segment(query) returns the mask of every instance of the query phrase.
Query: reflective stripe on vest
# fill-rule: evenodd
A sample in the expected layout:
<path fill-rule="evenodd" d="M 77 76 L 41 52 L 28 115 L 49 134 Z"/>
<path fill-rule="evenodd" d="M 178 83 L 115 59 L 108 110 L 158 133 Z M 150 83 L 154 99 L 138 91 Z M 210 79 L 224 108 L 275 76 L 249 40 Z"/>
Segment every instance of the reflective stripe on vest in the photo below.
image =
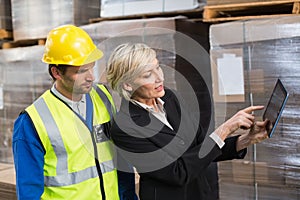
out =
<path fill-rule="evenodd" d="M 68 173 L 67 158 L 67 153 L 64 147 L 63 141 L 60 134 L 59 130 L 44 100 L 42 98 L 37 101 L 34 104 L 42 120 L 48 123 L 44 123 L 47 132 L 53 133 L 48 135 L 56 155 L 60 155 L 57 162 L 57 176 L 53 177 L 45 177 L 45 186 L 61 186 L 75 184 L 91 178 L 97 177 L 98 175 L 96 167 L 91 167 L 81 171 L 72 173 Z M 100 166 L 102 174 L 112 171 L 115 169 L 114 165 L 112 161 L 100 162 Z"/>

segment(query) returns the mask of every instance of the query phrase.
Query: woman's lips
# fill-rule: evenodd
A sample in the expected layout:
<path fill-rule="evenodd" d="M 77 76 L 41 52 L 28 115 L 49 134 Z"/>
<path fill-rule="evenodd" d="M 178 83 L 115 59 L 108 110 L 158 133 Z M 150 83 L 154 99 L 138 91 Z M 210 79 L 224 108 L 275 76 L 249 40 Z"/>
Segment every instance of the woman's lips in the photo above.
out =
<path fill-rule="evenodd" d="M 161 85 L 155 88 L 155 90 L 157 90 L 159 92 L 163 90 L 163 88 L 164 90 L 163 85 Z"/>

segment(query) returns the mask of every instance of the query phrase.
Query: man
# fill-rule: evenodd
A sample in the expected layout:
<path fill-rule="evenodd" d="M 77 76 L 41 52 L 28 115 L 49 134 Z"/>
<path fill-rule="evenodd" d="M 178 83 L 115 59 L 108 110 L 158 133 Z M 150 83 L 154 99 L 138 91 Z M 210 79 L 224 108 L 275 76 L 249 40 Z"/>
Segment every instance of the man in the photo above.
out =
<path fill-rule="evenodd" d="M 128 179 L 126 188 L 118 186 L 117 172 L 113 160 L 113 153 L 109 137 L 110 122 L 115 111 L 113 100 L 108 90 L 102 85 L 94 85 L 93 67 L 96 61 L 104 55 L 95 45 L 87 33 L 80 28 L 72 25 L 66 25 L 55 28 L 49 32 L 45 46 L 45 50 L 42 61 L 49 64 L 49 73 L 54 81 L 52 88 L 44 93 L 31 105 L 22 112 L 14 123 L 13 150 L 16 175 L 16 183 L 17 195 L 19 199 L 89 199 L 87 200 L 98 199 L 114 200 L 123 199 L 122 194 L 119 195 L 118 190 L 123 191 L 129 199 L 133 199 L 134 193 L 134 180 Z M 123 179 L 122 183 L 127 183 Z"/>

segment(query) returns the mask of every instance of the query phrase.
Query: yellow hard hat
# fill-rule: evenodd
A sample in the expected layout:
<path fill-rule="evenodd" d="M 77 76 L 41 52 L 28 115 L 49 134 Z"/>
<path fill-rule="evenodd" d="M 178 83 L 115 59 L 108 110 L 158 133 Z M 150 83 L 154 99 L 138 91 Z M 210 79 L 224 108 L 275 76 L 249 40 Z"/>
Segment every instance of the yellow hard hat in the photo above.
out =
<path fill-rule="evenodd" d="M 103 52 L 99 50 L 93 42 L 89 35 L 82 29 L 73 25 L 64 25 L 53 29 L 49 33 L 46 41 L 44 54 L 42 60 L 44 63 L 53 64 L 63 64 L 68 65 L 79 66 L 93 62 L 99 59 L 103 56 Z"/>

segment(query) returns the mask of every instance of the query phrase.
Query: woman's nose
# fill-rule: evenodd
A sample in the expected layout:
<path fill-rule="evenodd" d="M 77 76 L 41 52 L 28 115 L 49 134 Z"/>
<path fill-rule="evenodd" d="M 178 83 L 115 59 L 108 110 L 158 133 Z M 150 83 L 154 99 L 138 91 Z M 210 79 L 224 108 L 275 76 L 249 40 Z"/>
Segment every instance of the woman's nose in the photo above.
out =
<path fill-rule="evenodd" d="M 163 82 L 164 80 L 164 75 L 162 70 L 160 69 L 159 68 L 156 72 L 156 81 L 159 82 Z"/>

